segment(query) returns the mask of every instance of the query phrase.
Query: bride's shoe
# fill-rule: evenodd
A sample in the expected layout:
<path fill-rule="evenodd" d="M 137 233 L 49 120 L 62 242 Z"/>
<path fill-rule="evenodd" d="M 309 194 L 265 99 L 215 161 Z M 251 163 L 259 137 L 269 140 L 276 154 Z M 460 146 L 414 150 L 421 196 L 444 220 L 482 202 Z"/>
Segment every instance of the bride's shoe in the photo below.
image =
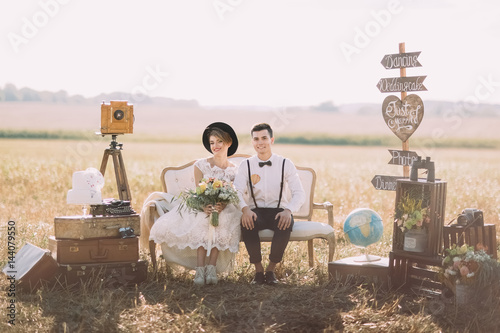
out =
<path fill-rule="evenodd" d="M 194 284 L 199 285 L 204 285 L 205 283 L 205 267 L 195 267 L 196 273 L 194 279 Z"/>
<path fill-rule="evenodd" d="M 217 284 L 218 280 L 217 278 L 216 267 L 213 265 L 208 265 L 206 266 L 205 275 L 206 273 L 205 278 L 206 284 Z"/>

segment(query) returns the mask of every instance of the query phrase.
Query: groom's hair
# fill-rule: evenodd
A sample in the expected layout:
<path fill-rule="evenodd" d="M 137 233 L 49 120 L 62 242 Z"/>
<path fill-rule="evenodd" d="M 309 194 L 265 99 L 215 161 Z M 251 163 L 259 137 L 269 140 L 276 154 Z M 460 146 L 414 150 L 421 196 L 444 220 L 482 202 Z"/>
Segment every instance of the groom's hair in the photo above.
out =
<path fill-rule="evenodd" d="M 256 132 L 264 130 L 267 130 L 271 139 L 273 136 L 273 131 L 270 125 L 266 123 L 260 123 L 255 125 L 254 125 L 252 129 L 251 130 L 251 134 L 253 137 L 253 133 Z"/>

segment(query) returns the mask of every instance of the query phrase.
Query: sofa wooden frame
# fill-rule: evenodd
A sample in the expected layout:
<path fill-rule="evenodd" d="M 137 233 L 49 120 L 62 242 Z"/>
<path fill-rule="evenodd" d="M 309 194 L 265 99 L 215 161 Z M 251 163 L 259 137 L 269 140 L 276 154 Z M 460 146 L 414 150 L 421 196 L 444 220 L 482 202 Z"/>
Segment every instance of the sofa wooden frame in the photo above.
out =
<path fill-rule="evenodd" d="M 333 256 L 335 251 L 336 241 L 334 229 L 334 222 L 333 205 L 329 202 L 317 203 L 313 203 L 316 180 L 316 173 L 312 168 L 296 166 L 297 170 L 301 179 L 306 195 L 306 200 L 298 212 L 294 214 L 295 224 L 291 236 L 290 241 L 308 241 L 308 246 L 309 266 L 314 267 L 314 252 L 313 239 L 323 239 L 327 241 L 329 250 L 328 257 L 329 262 L 333 261 Z M 177 195 L 184 189 L 190 186 L 194 188 L 194 172 L 193 167 L 195 160 L 181 166 L 169 167 L 164 168 L 161 173 L 161 180 L 163 192 Z M 149 241 L 149 232 L 154 222 L 159 215 L 156 210 L 156 205 L 151 203 L 142 209 L 149 209 L 148 221 L 141 220 L 141 241 L 143 247 L 149 248 L 152 263 L 154 268 L 156 268 L 156 245 L 153 241 Z M 311 221 L 314 211 L 318 209 L 326 210 L 328 217 L 328 224 L 320 222 Z M 270 242 L 272 239 L 273 231 L 269 230 L 261 230 L 259 234 L 262 242 Z M 251 155 L 239 154 L 235 154 L 229 158 L 234 163 L 238 164 Z"/>

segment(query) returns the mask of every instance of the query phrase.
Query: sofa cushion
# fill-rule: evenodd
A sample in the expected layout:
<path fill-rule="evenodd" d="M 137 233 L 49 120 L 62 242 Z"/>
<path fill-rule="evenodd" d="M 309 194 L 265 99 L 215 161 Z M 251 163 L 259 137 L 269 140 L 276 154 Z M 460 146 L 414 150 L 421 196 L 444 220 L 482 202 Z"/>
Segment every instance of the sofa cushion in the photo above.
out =
<path fill-rule="evenodd" d="M 299 241 L 308 240 L 316 238 L 324 238 L 326 239 L 328 235 L 334 233 L 333 227 L 325 223 L 310 221 L 295 221 L 294 224 L 290 239 L 292 241 Z M 259 231 L 259 234 L 261 241 L 271 241 L 273 236 L 274 231 L 267 229 Z"/>

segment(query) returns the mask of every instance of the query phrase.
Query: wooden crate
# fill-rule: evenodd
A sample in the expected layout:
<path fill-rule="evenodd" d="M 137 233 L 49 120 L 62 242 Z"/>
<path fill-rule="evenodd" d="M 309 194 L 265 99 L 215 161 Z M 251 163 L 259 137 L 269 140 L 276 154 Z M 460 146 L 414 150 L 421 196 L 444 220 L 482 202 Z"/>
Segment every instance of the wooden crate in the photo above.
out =
<path fill-rule="evenodd" d="M 497 259 L 496 225 L 492 224 L 486 224 L 483 226 L 472 226 L 454 225 L 444 226 L 443 230 L 444 244 L 444 248 L 449 248 L 454 244 L 461 245 L 465 244 L 476 247 L 479 244 L 486 247 L 485 252 L 491 255 L 493 259 Z"/>
<path fill-rule="evenodd" d="M 442 265 L 442 257 L 440 256 L 429 257 L 402 253 L 398 253 L 391 251 L 389 255 L 389 273 L 392 287 L 407 290 L 419 291 L 425 293 L 439 293 L 443 290 L 444 286 L 439 280 L 438 270 Z"/>
<path fill-rule="evenodd" d="M 446 200 L 446 195 L 447 183 L 443 181 L 429 182 L 423 179 L 416 181 L 412 181 L 408 179 L 398 179 L 396 187 L 396 191 L 395 210 L 401 198 L 409 191 L 417 195 L 416 199 L 423 199 L 423 207 L 428 207 L 431 220 L 428 229 L 428 240 L 426 250 L 420 253 L 404 251 L 403 247 L 404 241 L 404 234 L 395 221 L 393 229 L 393 252 L 401 254 L 406 253 L 411 254 L 412 256 L 416 255 L 434 257 L 442 253 L 442 245 Z"/>
<path fill-rule="evenodd" d="M 389 277 L 389 258 L 380 258 L 380 260 L 371 262 L 362 262 L 362 256 L 360 257 L 353 257 L 345 258 L 328 263 L 328 269 L 330 278 L 338 281 L 345 282 L 352 278 L 362 278 L 368 281 L 385 288 L 388 287 Z"/>

